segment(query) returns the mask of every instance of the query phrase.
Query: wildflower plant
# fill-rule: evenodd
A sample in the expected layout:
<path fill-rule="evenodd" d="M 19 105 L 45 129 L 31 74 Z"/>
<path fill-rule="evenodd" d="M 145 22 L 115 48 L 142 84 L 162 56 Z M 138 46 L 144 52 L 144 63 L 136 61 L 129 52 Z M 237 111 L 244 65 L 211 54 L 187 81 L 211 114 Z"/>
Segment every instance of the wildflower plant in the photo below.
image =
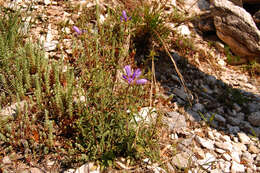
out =
<path fill-rule="evenodd" d="M 0 155 L 7 155 L 12 152 L 23 153 L 26 161 L 41 161 L 47 153 L 54 160 L 61 158 L 61 167 L 71 166 L 75 163 L 80 165 L 88 161 L 94 161 L 106 167 L 111 165 L 116 158 L 121 157 L 129 158 L 132 164 L 150 155 L 159 155 L 151 154 L 156 145 L 156 134 L 151 132 L 155 129 L 150 126 L 141 127 L 137 130 L 134 126 L 130 126 L 130 122 L 141 107 L 147 106 L 146 100 L 148 96 L 147 87 L 148 80 L 141 77 L 141 69 L 133 70 L 130 65 L 124 67 L 126 73 L 123 78 L 129 83 L 128 88 L 120 87 L 115 91 L 115 85 L 121 85 L 116 80 L 117 71 L 122 69 L 118 62 L 121 56 L 127 57 L 128 50 L 123 49 L 125 34 L 115 34 L 115 27 L 118 23 L 118 15 L 111 14 L 104 23 L 99 25 L 96 33 L 88 32 L 87 27 L 86 31 L 74 26 L 73 30 L 79 35 L 84 32 L 84 39 L 70 35 L 74 42 L 70 59 L 60 59 L 51 61 L 46 59 L 41 47 L 29 41 L 24 45 L 24 36 L 17 32 L 22 25 L 20 14 L 13 13 L 14 17 L 0 16 L 0 42 L 1 46 L 0 65 L 0 108 L 8 108 L 9 104 L 24 102 L 24 106 L 17 108 L 16 115 L 2 121 L 0 114 Z M 130 21 L 129 17 L 125 15 L 124 18 Z M 125 110 L 130 109 L 130 114 Z M 3 14 L 10 15 L 8 12 Z"/>

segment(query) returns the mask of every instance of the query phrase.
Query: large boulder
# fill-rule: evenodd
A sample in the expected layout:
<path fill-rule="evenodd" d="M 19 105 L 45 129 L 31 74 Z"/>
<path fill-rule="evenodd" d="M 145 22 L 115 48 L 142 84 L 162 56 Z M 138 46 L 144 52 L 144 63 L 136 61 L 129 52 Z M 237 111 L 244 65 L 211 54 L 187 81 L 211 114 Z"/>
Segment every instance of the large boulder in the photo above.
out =
<path fill-rule="evenodd" d="M 212 7 L 212 13 L 214 17 L 214 23 L 216 30 L 217 36 L 224 42 L 229 46 L 233 53 L 241 57 L 248 59 L 255 59 L 260 60 L 260 32 L 256 26 L 252 17 L 246 10 L 236 5 L 229 1 L 225 0 L 213 0 L 211 5 Z"/>

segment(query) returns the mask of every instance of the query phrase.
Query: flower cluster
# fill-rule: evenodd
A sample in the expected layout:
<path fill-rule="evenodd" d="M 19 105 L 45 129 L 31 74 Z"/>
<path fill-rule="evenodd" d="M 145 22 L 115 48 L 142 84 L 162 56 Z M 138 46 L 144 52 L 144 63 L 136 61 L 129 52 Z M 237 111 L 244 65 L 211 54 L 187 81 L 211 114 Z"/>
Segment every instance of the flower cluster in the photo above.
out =
<path fill-rule="evenodd" d="M 123 23 L 123 21 L 128 22 L 126 21 L 131 20 L 131 17 L 128 17 L 126 12 L 124 9 L 122 12 L 122 16 L 121 14 L 120 19 Z"/>
<path fill-rule="evenodd" d="M 134 70 L 134 73 L 130 65 L 126 65 L 124 68 L 126 73 L 126 75 L 122 75 L 122 76 L 128 83 L 128 84 L 132 85 L 133 84 L 137 84 L 139 85 L 147 83 L 149 81 L 146 79 L 137 79 L 140 77 L 141 73 L 142 73 L 140 69 L 138 69 Z"/>

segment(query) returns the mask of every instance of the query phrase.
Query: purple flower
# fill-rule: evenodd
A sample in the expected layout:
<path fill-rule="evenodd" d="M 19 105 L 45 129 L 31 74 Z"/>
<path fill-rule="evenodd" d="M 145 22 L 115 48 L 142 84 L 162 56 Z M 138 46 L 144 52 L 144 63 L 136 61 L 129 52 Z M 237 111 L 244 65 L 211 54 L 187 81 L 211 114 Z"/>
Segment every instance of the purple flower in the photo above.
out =
<path fill-rule="evenodd" d="M 140 69 L 136 69 L 133 73 L 132 70 L 132 69 L 130 65 L 126 65 L 124 68 L 126 73 L 126 75 L 122 75 L 122 76 L 128 83 L 128 84 L 132 85 L 130 84 L 137 84 L 139 85 L 147 83 L 149 81 L 146 79 L 137 79 L 140 77 L 141 73 L 142 73 Z"/>
<path fill-rule="evenodd" d="M 79 35 L 80 35 L 84 32 L 77 27 L 78 26 L 73 26 L 72 29 Z"/>
<path fill-rule="evenodd" d="M 122 16 L 120 16 L 121 21 L 123 21 L 128 22 L 126 21 L 131 20 L 131 17 L 128 17 L 126 11 L 124 9 L 122 12 Z"/>

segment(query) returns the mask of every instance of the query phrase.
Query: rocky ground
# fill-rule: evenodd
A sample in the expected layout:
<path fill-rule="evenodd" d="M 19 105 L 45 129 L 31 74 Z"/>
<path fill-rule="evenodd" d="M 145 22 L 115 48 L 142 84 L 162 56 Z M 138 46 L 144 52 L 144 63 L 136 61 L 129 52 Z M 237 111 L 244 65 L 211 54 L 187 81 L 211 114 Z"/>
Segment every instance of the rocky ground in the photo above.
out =
<path fill-rule="evenodd" d="M 177 64 L 186 82 L 186 84 L 193 96 L 194 102 L 193 106 L 187 105 L 189 96 L 185 93 L 184 89 L 180 83 L 179 78 L 169 58 L 163 53 L 157 57 L 163 60 L 156 62 L 155 66 L 156 72 L 156 78 L 163 98 L 173 94 L 174 96 L 170 103 L 160 104 L 157 109 L 161 109 L 165 112 L 164 123 L 169 126 L 165 129 L 167 137 L 162 137 L 162 158 L 168 158 L 166 163 L 168 171 L 175 172 L 177 167 L 181 172 L 188 167 L 190 172 L 212 172 L 216 173 L 227 172 L 247 172 L 249 173 L 260 172 L 260 144 L 259 140 L 260 134 L 260 79 L 258 75 L 251 76 L 247 71 L 243 71 L 240 67 L 231 66 L 226 63 L 226 57 L 223 51 L 223 44 L 216 37 L 214 42 L 216 46 L 210 45 L 209 37 L 206 38 L 198 33 L 195 23 L 188 23 L 178 28 L 179 32 L 192 40 L 195 49 L 190 54 L 177 49 L 173 45 L 170 49 L 171 53 Z M 69 6 L 62 1 L 56 0 L 34 0 L 33 9 L 32 13 L 37 16 L 31 30 L 32 39 L 40 39 L 44 46 L 46 53 L 46 57 L 55 59 L 63 54 L 65 59 L 71 55 L 71 38 L 65 36 L 73 33 L 70 27 L 61 28 L 61 24 L 66 21 L 72 26 L 75 22 L 79 14 L 75 14 L 70 10 Z M 88 163 L 77 169 L 66 170 L 66 172 L 98 172 L 92 163 Z M 151 172 L 167 172 L 157 164 L 149 164 L 149 160 L 144 161 Z M 44 168 L 29 167 L 25 165 L 21 167 L 22 172 L 49 172 Z M 86 1 L 69 1 L 71 6 L 75 6 L 79 5 L 79 9 L 84 5 L 92 7 L 93 3 Z M 6 2 L 2 4 L 6 6 L 12 7 L 15 3 L 24 6 L 31 2 L 26 0 L 18 0 L 11 3 Z M 7 155 L 1 162 L 7 167 L 13 164 L 10 159 Z M 118 161 L 119 167 L 126 170 L 127 168 L 123 163 Z M 52 163 L 48 163 L 49 165 L 51 168 Z M 175 145 L 175 150 L 171 147 Z"/>

